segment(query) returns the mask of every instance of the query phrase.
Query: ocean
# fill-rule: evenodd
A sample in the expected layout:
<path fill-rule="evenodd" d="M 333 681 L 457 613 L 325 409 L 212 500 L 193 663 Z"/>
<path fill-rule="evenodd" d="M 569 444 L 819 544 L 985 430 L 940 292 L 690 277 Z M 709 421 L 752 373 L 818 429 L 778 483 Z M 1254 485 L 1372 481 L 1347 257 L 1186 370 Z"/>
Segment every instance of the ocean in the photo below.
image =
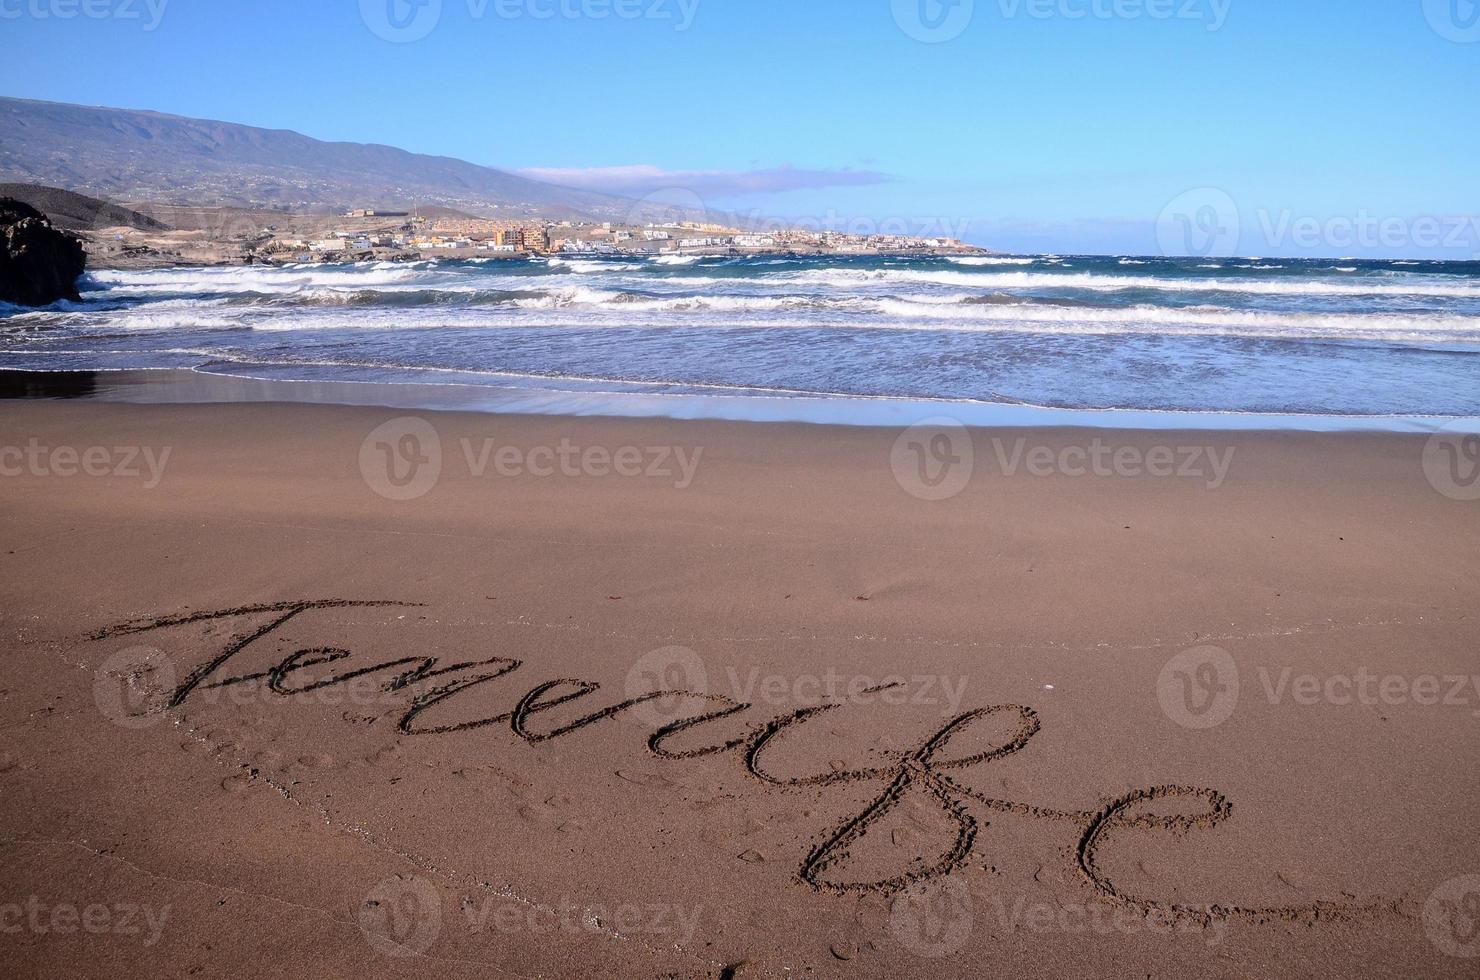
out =
<path fill-rule="evenodd" d="M 604 395 L 681 396 L 689 414 L 708 398 L 734 404 L 815 396 L 862 405 L 882 398 L 949 403 L 1055 409 L 1380 417 L 1480 417 L 1480 262 L 1043 256 L 947 257 L 742 257 L 567 258 L 95 271 L 84 282 L 83 302 L 30 311 L 0 306 L 0 368 L 93 371 L 167 367 L 275 381 L 362 381 Z"/>

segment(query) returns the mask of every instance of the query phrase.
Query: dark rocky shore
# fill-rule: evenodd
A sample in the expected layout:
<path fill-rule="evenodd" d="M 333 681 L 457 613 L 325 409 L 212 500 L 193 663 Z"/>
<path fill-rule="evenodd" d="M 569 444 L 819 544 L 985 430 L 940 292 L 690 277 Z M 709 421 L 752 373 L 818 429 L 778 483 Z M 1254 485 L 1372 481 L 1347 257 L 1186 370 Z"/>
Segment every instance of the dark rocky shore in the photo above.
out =
<path fill-rule="evenodd" d="M 84 249 L 78 240 L 54 228 L 50 220 L 34 208 L 11 198 L 0 198 L 0 301 L 25 306 L 42 306 L 64 299 L 80 301 L 76 282 L 84 271 L 86 259 Z"/>

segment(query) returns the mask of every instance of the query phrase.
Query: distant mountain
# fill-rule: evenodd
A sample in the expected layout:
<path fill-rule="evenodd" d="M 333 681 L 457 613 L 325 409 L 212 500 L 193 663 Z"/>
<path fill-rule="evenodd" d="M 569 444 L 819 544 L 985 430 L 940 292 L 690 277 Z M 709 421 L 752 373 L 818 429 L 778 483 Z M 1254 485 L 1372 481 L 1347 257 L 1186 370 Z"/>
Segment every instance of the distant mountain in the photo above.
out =
<path fill-rule="evenodd" d="M 79 193 L 36 184 L 0 183 L 0 198 L 11 198 L 27 204 L 46 215 L 57 228 L 69 231 L 92 230 L 105 227 L 128 227 L 146 231 L 160 231 L 169 228 L 166 224 L 150 216 Z"/>
<path fill-rule="evenodd" d="M 0 97 L 0 180 L 53 185 L 113 200 L 302 210 L 359 207 L 402 208 L 420 205 L 441 205 L 495 217 L 535 217 L 641 221 L 698 215 L 666 206 L 548 184 L 452 158 L 417 154 L 385 145 L 319 141 L 297 133 L 141 111 L 84 106 Z"/>

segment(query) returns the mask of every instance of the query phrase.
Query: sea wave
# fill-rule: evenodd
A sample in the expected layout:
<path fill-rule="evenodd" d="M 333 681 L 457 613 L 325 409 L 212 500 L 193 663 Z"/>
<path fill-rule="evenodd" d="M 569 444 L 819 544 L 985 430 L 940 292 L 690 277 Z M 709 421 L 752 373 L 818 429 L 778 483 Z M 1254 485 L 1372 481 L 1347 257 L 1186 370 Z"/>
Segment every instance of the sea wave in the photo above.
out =
<path fill-rule="evenodd" d="M 841 289 L 865 287 L 880 284 L 909 284 L 1008 289 L 1066 289 L 1100 291 L 1145 290 L 1167 292 L 1226 292 L 1265 295 L 1311 295 L 1354 296 L 1393 295 L 1471 298 L 1480 299 L 1480 283 L 1384 282 L 1330 282 L 1310 279 L 1190 278 L 1103 275 L 1094 273 L 975 273 L 919 269 L 899 270 L 824 269 L 795 274 L 794 281 Z"/>
<path fill-rule="evenodd" d="M 338 364 L 373 364 L 380 380 L 403 382 L 411 371 L 511 372 L 530 377 L 607 377 L 634 384 L 657 378 L 724 389 L 1004 400 L 1071 406 L 1185 407 L 1211 410 L 1406 413 L 1480 416 L 1475 370 L 1480 358 L 1480 262 L 1050 256 L 824 256 L 600 258 L 571 254 L 546 259 L 443 259 L 417 262 L 95 271 L 84 283 L 84 301 L 25 311 L 0 306 L 0 347 L 7 365 L 39 368 L 189 367 L 239 361 L 285 364 L 273 373 L 297 379 L 335 379 Z"/>
<path fill-rule="evenodd" d="M 874 295 L 844 291 L 832 294 L 797 292 L 739 295 L 697 291 L 673 295 L 630 289 L 571 286 L 561 288 L 444 293 L 433 290 L 402 292 L 312 290 L 271 301 L 173 301 L 116 310 L 35 315 L 25 321 L 31 333 L 51 327 L 75 336 L 97 331 L 135 332 L 240 329 L 277 333 L 328 330 L 423 330 L 442 327 L 466 330 L 532 327 L 618 327 L 628 330 L 681 327 L 705 329 L 805 327 L 840 333 L 859 330 L 1081 334 L 1199 335 L 1289 340 L 1312 339 L 1480 345 L 1480 316 L 1459 314 L 1298 311 L 1235 308 L 1214 304 L 1181 307 L 1147 303 L 1128 305 L 1082 296 L 1034 297 L 1005 292 L 965 291 Z"/>
<path fill-rule="evenodd" d="M 291 292 L 314 287 L 362 288 L 406 283 L 424 276 L 429 267 L 423 264 L 364 263 L 344 266 L 235 267 L 166 269 L 134 271 L 101 270 L 90 273 L 85 284 L 91 290 L 133 295 L 250 292 L 262 294 Z M 96 298 L 89 293 L 84 293 L 84 299 Z"/>

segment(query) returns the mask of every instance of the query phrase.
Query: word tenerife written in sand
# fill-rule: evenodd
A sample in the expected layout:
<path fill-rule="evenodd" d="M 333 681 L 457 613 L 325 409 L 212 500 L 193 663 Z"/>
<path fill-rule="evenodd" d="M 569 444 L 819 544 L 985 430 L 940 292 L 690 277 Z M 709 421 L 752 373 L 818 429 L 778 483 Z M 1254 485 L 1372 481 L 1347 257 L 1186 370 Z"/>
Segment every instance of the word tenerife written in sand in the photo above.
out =
<path fill-rule="evenodd" d="M 433 656 L 404 656 L 315 678 L 312 670 L 352 658 L 351 651 L 330 645 L 297 649 L 270 666 L 234 674 L 227 669 L 306 611 L 409 608 L 418 604 L 392 601 L 306 600 L 249 606 L 128 622 L 101 630 L 89 637 L 96 640 L 238 617 L 261 617 L 256 629 L 234 636 L 172 689 L 161 710 L 178 709 L 203 690 L 253 684 L 285 697 L 380 676 L 382 692 L 407 691 L 410 700 L 397 725 L 406 736 L 438 736 L 498 726 L 531 745 L 563 738 L 657 699 L 693 704 L 693 711 L 651 732 L 646 748 L 659 759 L 680 760 L 731 754 L 749 776 L 770 787 L 791 788 L 873 783 L 883 787 L 863 808 L 822 833 L 799 867 L 799 879 L 819 891 L 896 893 L 923 881 L 943 877 L 965 866 L 980 829 L 972 810 L 1011 813 L 1031 820 L 1062 823 L 1078 834 L 1073 860 L 1080 879 L 1102 898 L 1144 914 L 1205 923 L 1236 918 L 1252 921 L 1333 919 L 1359 910 L 1357 906 L 1326 901 L 1298 907 L 1260 908 L 1226 905 L 1191 906 L 1127 893 L 1113 881 L 1097 859 L 1101 848 L 1118 834 L 1132 830 L 1177 835 L 1215 827 L 1231 817 L 1232 805 L 1214 789 L 1167 785 L 1137 789 L 1097 807 L 1081 810 L 1058 810 L 989 796 L 958 781 L 970 772 L 1024 750 L 1041 726 L 1036 711 L 1021 705 L 993 705 L 960 712 L 915 747 L 899 754 L 888 765 L 794 777 L 777 774 L 767 767 L 766 754 L 786 739 L 803 737 L 809 722 L 845 706 L 835 702 L 803 707 L 745 727 L 738 735 L 698 748 L 676 750 L 667 745 L 676 735 L 719 724 L 753 706 L 721 695 L 682 690 L 660 690 L 624 700 L 553 727 L 541 729 L 539 715 L 596 693 L 599 683 L 565 678 L 537 682 L 511 709 L 492 716 L 433 725 L 422 716 L 437 704 L 445 709 L 465 692 L 501 680 L 524 666 L 520 660 L 498 656 L 443 665 Z M 938 856 L 913 861 L 898 873 L 861 881 L 846 878 L 851 850 L 894 809 L 911 797 L 938 807 L 954 831 Z M 988 748 L 965 754 L 948 752 L 951 743 L 973 728 L 997 734 Z M 1192 812 L 1167 815 L 1180 804 Z"/>

